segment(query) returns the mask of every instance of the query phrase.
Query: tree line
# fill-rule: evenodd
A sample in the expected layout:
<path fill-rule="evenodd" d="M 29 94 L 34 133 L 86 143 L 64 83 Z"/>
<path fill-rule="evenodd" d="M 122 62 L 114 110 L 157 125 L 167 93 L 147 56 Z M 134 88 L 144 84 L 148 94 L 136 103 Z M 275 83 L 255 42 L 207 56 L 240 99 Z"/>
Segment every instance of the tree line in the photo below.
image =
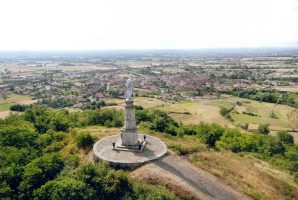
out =
<path fill-rule="evenodd" d="M 225 93 L 242 98 L 245 98 L 257 101 L 264 102 L 287 105 L 296 108 L 298 108 L 298 95 L 293 93 L 285 92 L 281 92 L 274 90 L 269 91 L 265 90 L 249 89 L 244 89 L 234 88 L 234 89 L 226 91 Z"/>

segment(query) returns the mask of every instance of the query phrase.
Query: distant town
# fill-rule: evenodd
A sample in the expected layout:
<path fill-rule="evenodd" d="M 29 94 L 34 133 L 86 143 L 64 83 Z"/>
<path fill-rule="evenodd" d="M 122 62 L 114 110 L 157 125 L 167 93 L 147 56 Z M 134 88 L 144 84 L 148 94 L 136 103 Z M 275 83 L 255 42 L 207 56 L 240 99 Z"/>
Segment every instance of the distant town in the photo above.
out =
<path fill-rule="evenodd" d="M 120 98 L 124 95 L 122 89 L 126 78 L 130 76 L 134 79 L 136 91 L 134 96 L 149 96 L 164 100 L 194 100 L 200 98 L 219 98 L 227 94 L 233 94 L 237 91 L 257 90 L 262 92 L 293 93 L 294 98 L 290 105 L 297 107 L 298 77 L 298 60 L 293 49 L 285 50 L 281 49 L 273 53 L 269 50 L 258 50 L 251 53 L 247 50 L 243 50 L 243 54 L 230 51 L 224 52 L 218 56 L 213 51 L 142 51 L 135 54 L 128 52 L 77 52 L 75 57 L 65 53 L 55 57 L 55 52 L 49 53 L 30 54 L 28 57 L 25 52 L 8 57 L 5 53 L 0 54 L 0 88 L 0 98 L 4 98 L 11 93 L 30 96 L 42 103 L 51 105 L 55 107 L 68 107 L 81 108 L 85 102 L 103 101 L 107 98 Z"/>

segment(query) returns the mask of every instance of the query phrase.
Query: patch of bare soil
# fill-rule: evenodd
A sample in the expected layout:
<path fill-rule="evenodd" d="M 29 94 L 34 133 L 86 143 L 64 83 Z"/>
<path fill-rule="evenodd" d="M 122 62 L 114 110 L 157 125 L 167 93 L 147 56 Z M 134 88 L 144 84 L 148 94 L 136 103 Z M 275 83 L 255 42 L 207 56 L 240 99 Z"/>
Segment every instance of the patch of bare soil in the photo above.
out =
<path fill-rule="evenodd" d="M 3 119 L 10 115 L 11 111 L 0 111 L 0 119 Z"/>

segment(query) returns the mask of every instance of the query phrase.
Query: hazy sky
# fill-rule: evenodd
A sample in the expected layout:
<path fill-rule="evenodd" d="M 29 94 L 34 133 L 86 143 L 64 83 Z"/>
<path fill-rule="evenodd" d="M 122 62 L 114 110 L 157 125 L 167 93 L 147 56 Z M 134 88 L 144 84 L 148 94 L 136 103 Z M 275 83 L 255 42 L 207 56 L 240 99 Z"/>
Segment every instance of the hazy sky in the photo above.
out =
<path fill-rule="evenodd" d="M 283 46 L 298 46 L 298 1 L 294 0 L 0 0 L 0 50 L 79 50 L 114 49 L 183 49 L 229 47 L 260 47 Z"/>

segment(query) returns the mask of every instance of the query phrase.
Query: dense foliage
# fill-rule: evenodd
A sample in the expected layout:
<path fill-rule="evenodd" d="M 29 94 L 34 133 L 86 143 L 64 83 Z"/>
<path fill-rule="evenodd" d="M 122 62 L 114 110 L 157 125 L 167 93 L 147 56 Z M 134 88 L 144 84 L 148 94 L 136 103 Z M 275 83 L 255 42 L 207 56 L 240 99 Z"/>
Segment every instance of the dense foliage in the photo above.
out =
<path fill-rule="evenodd" d="M 128 179 L 127 175 L 122 171 L 112 169 L 105 163 L 98 165 L 79 165 L 79 158 L 75 152 L 64 153 L 63 149 L 68 142 L 73 136 L 79 147 L 83 147 L 90 146 L 94 141 L 93 137 L 86 133 L 77 134 L 69 131 L 74 127 L 92 124 L 99 124 L 104 125 L 108 121 L 109 125 L 120 126 L 121 112 L 113 110 L 89 111 L 69 113 L 63 110 L 53 110 L 45 108 L 41 106 L 33 106 L 32 108 L 28 108 L 23 115 L 11 115 L 4 120 L 0 120 L 0 199 L 133 199 L 177 199 L 174 195 L 162 188 L 144 184 L 137 184 Z"/>

